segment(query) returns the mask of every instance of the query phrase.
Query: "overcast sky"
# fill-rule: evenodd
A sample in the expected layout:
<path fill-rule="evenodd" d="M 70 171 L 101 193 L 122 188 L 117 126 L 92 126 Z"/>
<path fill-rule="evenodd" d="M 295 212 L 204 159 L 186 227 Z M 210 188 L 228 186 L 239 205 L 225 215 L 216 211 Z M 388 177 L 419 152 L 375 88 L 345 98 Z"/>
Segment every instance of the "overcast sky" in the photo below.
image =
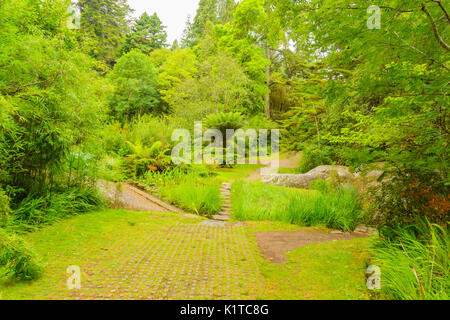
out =
<path fill-rule="evenodd" d="M 189 15 L 193 18 L 198 7 L 199 0 L 127 0 L 130 7 L 135 10 L 133 16 L 139 17 L 145 11 L 151 16 L 155 11 L 159 17 L 167 28 L 166 29 L 168 36 L 168 44 L 172 44 L 175 39 L 180 39 L 184 30 L 188 15 Z"/>

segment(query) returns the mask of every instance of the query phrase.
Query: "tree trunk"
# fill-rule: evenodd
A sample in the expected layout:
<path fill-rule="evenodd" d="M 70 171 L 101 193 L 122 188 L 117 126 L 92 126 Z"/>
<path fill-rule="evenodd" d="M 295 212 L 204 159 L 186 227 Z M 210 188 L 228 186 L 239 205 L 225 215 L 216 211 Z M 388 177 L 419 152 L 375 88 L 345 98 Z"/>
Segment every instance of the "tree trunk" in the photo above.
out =
<path fill-rule="evenodd" d="M 266 87 L 267 85 L 267 92 L 265 96 L 265 107 L 266 105 L 265 114 L 267 119 L 271 119 L 271 114 L 270 95 L 270 87 L 271 71 L 270 64 L 268 65 L 267 65 L 265 70 L 267 78 Z M 271 63 L 271 58 L 270 49 L 268 44 L 266 40 L 265 47 L 265 51 L 266 59 Z"/>

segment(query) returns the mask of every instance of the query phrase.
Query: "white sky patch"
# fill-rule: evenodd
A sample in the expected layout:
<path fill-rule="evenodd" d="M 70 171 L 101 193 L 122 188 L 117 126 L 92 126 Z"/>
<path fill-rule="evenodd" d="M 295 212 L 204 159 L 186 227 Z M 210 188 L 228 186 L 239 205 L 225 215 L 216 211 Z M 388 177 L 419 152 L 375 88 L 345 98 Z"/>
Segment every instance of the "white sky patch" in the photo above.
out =
<path fill-rule="evenodd" d="M 133 14 L 134 17 L 139 17 L 142 13 L 146 12 L 150 15 L 156 12 L 163 23 L 167 28 L 166 29 L 168 36 L 167 41 L 170 46 L 175 39 L 180 39 L 186 24 L 186 23 L 189 14 L 193 20 L 200 0 L 127 0 L 130 7 L 136 11 Z"/>

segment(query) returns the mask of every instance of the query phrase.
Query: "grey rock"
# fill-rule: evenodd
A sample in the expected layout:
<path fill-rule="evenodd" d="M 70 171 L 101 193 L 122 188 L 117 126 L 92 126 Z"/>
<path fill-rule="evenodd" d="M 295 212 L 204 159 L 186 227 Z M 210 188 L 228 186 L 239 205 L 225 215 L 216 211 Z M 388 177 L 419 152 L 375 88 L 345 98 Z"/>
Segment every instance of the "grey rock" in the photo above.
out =
<path fill-rule="evenodd" d="M 355 178 L 354 174 L 350 172 L 348 168 L 343 166 L 331 166 L 328 165 L 324 166 L 320 166 L 304 174 L 275 174 L 263 175 L 260 180 L 265 183 L 270 184 L 289 187 L 302 188 L 306 188 L 310 187 L 310 182 L 316 180 L 321 179 L 325 179 L 331 175 L 334 171 L 341 179 L 353 179 Z"/>
<path fill-rule="evenodd" d="M 202 222 L 201 221 L 200 225 L 205 226 L 226 226 L 227 222 L 223 221 L 211 220 L 206 220 Z"/>

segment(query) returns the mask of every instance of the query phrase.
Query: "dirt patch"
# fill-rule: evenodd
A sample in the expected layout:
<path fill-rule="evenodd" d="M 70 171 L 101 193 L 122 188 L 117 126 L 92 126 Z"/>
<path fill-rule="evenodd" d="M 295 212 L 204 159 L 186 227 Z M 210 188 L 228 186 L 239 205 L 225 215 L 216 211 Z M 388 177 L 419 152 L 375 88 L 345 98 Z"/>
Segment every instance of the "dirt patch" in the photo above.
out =
<path fill-rule="evenodd" d="M 320 230 L 312 229 L 302 230 L 293 232 L 281 231 L 261 232 L 255 233 L 258 245 L 265 258 L 272 262 L 280 264 L 287 260 L 286 253 L 307 245 L 314 243 L 331 241 L 348 240 L 355 238 L 367 237 L 365 234 L 359 233 L 341 233 L 338 231 L 333 231 L 329 233 Z"/>
<path fill-rule="evenodd" d="M 280 159 L 279 162 L 280 168 L 297 168 L 301 159 L 301 156 L 297 154 L 295 154 L 285 159 Z"/>

